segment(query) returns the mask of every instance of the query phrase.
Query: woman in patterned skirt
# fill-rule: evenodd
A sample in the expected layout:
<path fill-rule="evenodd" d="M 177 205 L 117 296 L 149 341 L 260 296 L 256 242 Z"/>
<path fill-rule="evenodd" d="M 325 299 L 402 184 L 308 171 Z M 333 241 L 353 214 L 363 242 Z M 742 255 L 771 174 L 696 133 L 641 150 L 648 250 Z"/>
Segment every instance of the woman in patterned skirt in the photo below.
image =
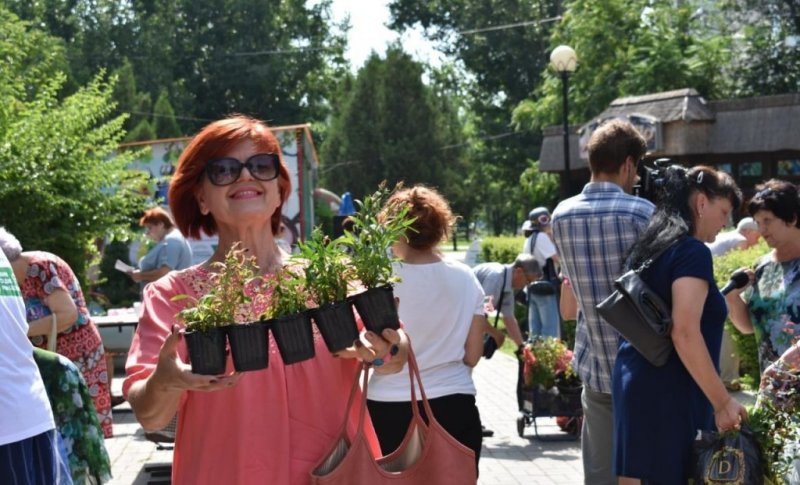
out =
<path fill-rule="evenodd" d="M 67 263 L 52 253 L 37 251 L 23 252 L 19 241 L 4 228 L 0 228 L 0 247 L 10 262 L 22 293 L 26 308 L 26 317 L 29 325 L 28 336 L 36 347 L 47 348 L 47 338 L 51 331 L 53 319 L 52 315 L 56 315 L 57 335 L 56 352 L 72 360 L 78 368 L 86 381 L 105 438 L 112 437 L 112 421 L 109 379 L 104 350 L 99 332 L 92 322 L 79 282 Z"/>

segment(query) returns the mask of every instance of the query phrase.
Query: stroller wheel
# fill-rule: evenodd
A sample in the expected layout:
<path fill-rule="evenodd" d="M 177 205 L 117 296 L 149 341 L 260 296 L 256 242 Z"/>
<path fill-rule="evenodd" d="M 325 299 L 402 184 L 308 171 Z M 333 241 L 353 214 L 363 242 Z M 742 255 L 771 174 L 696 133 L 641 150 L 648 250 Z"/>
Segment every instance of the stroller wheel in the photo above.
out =
<path fill-rule="evenodd" d="M 526 424 L 526 420 L 524 415 L 520 414 L 517 418 L 516 422 L 517 428 L 517 430 L 519 437 L 524 437 L 524 431 Z"/>

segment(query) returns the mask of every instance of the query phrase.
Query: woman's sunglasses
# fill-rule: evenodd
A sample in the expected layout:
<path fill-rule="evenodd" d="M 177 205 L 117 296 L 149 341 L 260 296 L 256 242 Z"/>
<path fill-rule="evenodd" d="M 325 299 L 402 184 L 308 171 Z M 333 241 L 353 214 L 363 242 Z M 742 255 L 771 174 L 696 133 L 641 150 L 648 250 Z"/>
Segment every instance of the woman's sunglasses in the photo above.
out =
<path fill-rule="evenodd" d="M 280 161 L 278 155 L 273 153 L 254 154 L 243 162 L 237 159 L 228 157 L 212 160 L 207 163 L 205 170 L 209 180 L 213 185 L 220 186 L 230 185 L 238 180 L 241 174 L 243 167 L 247 167 L 250 174 L 256 179 L 262 181 L 267 181 L 272 180 L 278 177 L 279 173 L 278 169 Z"/>

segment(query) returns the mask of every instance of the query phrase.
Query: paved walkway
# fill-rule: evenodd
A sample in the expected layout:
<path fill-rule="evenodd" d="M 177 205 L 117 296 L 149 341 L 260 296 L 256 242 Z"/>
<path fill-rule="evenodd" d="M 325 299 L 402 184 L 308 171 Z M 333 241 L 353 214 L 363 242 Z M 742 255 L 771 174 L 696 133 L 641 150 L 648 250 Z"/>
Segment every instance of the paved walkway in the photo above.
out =
<path fill-rule="evenodd" d="M 515 392 L 517 365 L 513 358 L 498 352 L 491 360 L 484 360 L 475 368 L 474 377 L 478 390 L 477 400 L 484 425 L 495 432 L 493 437 L 485 438 L 480 466 L 481 476 L 479 481 L 480 485 L 553 484 L 581 484 L 582 480 L 579 441 L 546 442 L 533 439 L 533 426 L 526 428 L 524 438 L 519 437 L 516 430 L 516 401 Z M 147 469 L 171 463 L 172 450 L 158 450 L 156 444 L 146 440 L 142 431 L 125 402 L 114 410 L 114 438 L 106 440 L 106 446 L 111 457 L 114 479 L 109 483 L 122 485 L 156 483 L 168 483 L 168 479 L 149 473 Z M 567 436 L 560 432 L 552 419 L 540 417 L 537 421 L 540 434 L 556 436 Z M 119 393 L 122 378 L 116 378 L 112 387 L 115 393 Z"/>

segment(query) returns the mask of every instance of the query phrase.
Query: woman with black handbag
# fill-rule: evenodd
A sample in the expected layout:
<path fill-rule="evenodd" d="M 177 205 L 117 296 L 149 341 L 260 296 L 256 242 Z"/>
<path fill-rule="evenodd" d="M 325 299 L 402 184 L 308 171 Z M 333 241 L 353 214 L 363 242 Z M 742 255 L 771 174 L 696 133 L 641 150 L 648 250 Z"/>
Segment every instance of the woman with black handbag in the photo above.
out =
<path fill-rule="evenodd" d="M 691 474 L 691 448 L 696 431 L 716 428 L 721 431 L 735 428 L 746 415 L 745 408 L 729 395 L 718 373 L 718 365 L 723 324 L 727 314 L 727 308 L 714 280 L 711 254 L 704 242 L 711 242 L 726 224 L 730 215 L 741 204 L 741 194 L 730 175 L 704 166 L 688 169 L 675 165 L 668 168 L 660 182 L 661 194 L 649 226 L 631 249 L 627 266 L 634 268 L 661 252 L 640 275 L 643 281 L 671 307 L 673 324 L 670 334 L 675 349 L 662 367 L 649 363 L 627 340 L 622 339 L 613 372 L 614 450 L 615 473 L 620 477 L 620 484 L 646 483 L 671 484 L 686 484 Z"/>

